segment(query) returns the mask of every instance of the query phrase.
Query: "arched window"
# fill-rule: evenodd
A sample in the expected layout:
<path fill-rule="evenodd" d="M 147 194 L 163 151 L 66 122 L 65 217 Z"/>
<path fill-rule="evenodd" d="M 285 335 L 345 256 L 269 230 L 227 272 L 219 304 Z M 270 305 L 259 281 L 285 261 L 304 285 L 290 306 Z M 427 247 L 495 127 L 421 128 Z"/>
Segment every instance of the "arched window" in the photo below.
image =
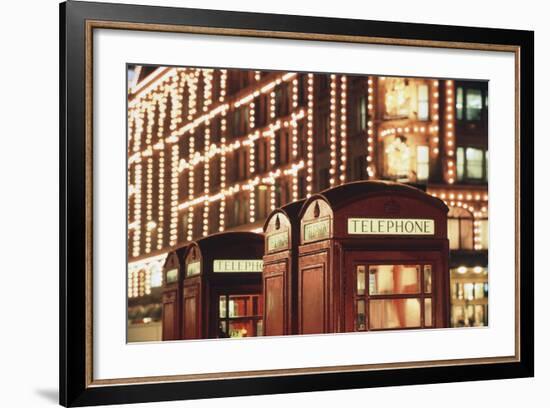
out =
<path fill-rule="evenodd" d="M 473 233 L 474 229 L 473 220 L 473 215 L 468 211 L 462 208 L 452 207 L 451 208 L 448 214 L 448 234 L 450 249 L 470 250 L 474 249 L 474 237 Z"/>

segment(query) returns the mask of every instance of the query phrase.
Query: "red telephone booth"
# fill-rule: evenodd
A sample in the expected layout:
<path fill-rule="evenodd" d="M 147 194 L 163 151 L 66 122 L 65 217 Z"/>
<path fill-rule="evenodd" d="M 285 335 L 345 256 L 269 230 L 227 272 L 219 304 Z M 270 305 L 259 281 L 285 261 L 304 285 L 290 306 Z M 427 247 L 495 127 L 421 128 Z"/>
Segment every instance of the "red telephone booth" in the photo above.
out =
<path fill-rule="evenodd" d="M 162 340 L 177 340 L 181 338 L 180 326 L 181 318 L 181 307 L 182 285 L 184 270 L 184 259 L 187 249 L 187 244 L 170 252 L 167 257 L 164 265 L 163 272 L 162 312 Z"/>
<path fill-rule="evenodd" d="M 190 244 L 185 257 L 186 268 L 183 286 L 183 339 L 192 339 L 227 337 L 246 337 L 263 335 L 262 280 L 263 263 L 262 259 L 264 242 L 263 235 L 250 232 L 224 232 L 200 239 Z"/>
<path fill-rule="evenodd" d="M 298 333 L 323 333 L 437 327 L 449 327 L 449 287 L 447 223 L 447 206 L 441 201 L 416 188 L 399 183 L 378 181 L 364 181 L 342 185 L 311 196 L 305 203 L 300 213 L 300 238 L 298 274 Z"/>
<path fill-rule="evenodd" d="M 305 200 L 299 200 L 275 210 L 270 214 L 264 225 L 265 243 L 265 248 L 263 276 L 264 330 L 264 335 L 268 336 L 297 334 L 297 280 L 299 233 L 299 212 Z"/>

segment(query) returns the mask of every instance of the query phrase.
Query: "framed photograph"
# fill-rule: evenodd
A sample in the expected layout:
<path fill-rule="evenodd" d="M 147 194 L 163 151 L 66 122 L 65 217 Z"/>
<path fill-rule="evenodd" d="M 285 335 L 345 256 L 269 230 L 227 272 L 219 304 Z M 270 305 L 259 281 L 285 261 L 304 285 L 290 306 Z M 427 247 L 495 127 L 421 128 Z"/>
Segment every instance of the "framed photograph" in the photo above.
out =
<path fill-rule="evenodd" d="M 77 406 L 525 377 L 534 376 L 533 166 L 534 32 L 525 31 L 68 1 L 61 5 L 61 135 L 60 404 Z"/>

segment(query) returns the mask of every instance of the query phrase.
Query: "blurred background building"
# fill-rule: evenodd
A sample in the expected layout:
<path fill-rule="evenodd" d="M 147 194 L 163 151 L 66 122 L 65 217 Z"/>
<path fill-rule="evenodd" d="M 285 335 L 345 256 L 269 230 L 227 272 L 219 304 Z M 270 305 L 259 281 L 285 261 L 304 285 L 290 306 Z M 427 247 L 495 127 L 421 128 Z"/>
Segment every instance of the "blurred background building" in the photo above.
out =
<path fill-rule="evenodd" d="M 450 208 L 448 226 L 451 251 L 450 262 L 452 310 L 451 322 L 454 327 L 488 325 L 488 188 L 488 82 L 433 79 L 222 69 L 128 66 L 128 298 L 129 340 L 160 340 L 160 288 L 162 284 L 162 266 L 168 251 L 188 241 L 220 231 L 233 230 L 260 231 L 266 217 L 275 208 L 329 187 L 356 180 L 381 179 L 410 183 L 445 201 Z"/>

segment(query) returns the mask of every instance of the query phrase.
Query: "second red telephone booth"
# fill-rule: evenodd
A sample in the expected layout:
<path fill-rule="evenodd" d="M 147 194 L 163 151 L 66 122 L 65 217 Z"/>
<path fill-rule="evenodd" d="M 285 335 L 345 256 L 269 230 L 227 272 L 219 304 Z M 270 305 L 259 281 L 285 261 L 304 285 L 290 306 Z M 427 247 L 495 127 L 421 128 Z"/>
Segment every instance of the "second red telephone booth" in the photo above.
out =
<path fill-rule="evenodd" d="M 298 200 L 273 211 L 268 217 L 264 225 L 265 243 L 264 267 L 263 272 L 264 318 L 264 335 L 268 336 L 297 334 L 297 303 L 298 297 L 297 288 L 299 231 L 299 212 L 305 200 Z"/>
<path fill-rule="evenodd" d="M 264 242 L 263 235 L 250 232 L 224 232 L 205 237 L 190 244 L 186 254 L 182 304 L 183 314 L 183 338 L 188 339 L 259 336 L 263 334 L 262 281 L 262 273 L 263 263 L 262 259 Z"/>

